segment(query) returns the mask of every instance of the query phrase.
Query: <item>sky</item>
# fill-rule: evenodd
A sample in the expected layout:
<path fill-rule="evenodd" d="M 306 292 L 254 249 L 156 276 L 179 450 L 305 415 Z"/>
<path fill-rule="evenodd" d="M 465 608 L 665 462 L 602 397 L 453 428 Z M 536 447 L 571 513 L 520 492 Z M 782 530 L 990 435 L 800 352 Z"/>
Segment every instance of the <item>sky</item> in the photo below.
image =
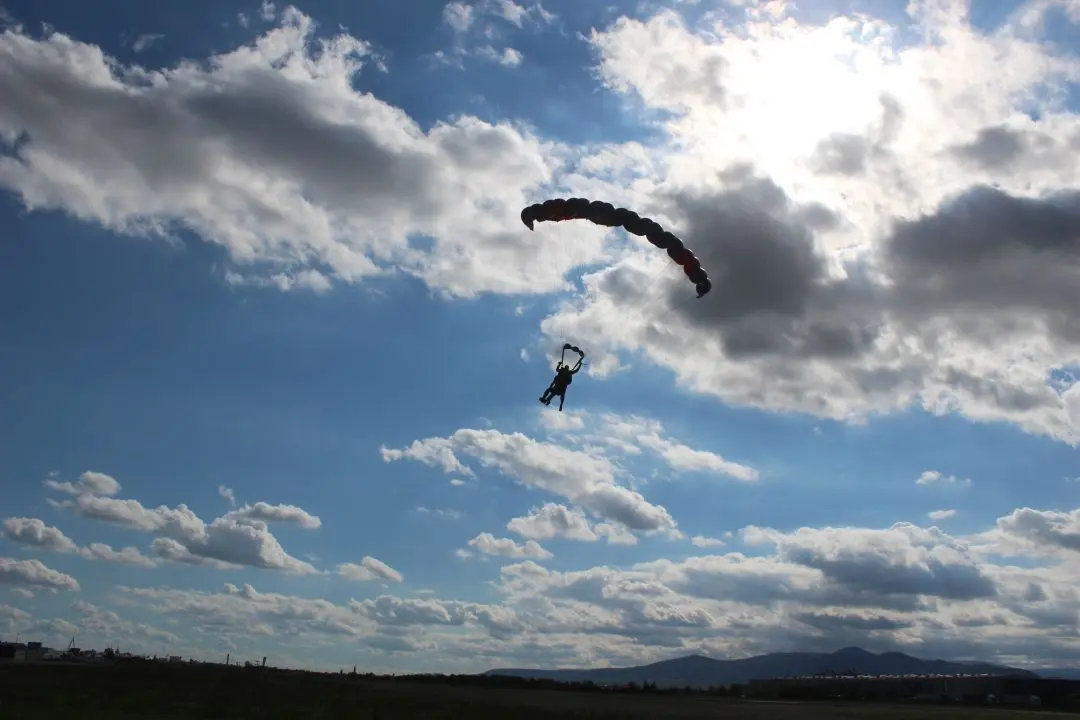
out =
<path fill-rule="evenodd" d="M 4 0 L 0 21 L 0 638 L 210 659 L 262 659 L 283 667 L 472 673 L 495 667 L 615 667 L 698 653 L 724 658 L 849 646 L 934 658 L 991 660 L 1032 668 L 1080 665 L 1080 323 L 1075 312 L 1080 276 L 1080 4 L 1076 0 L 789 2 L 770 0 L 518 4 L 516 0 L 302 3 Z M 714 288 L 700 300 L 675 263 L 641 238 L 584 221 L 522 225 L 521 208 L 552 197 L 584 197 L 634 209 L 680 236 L 710 274 Z M 565 342 L 588 354 L 561 411 L 537 403 Z"/>

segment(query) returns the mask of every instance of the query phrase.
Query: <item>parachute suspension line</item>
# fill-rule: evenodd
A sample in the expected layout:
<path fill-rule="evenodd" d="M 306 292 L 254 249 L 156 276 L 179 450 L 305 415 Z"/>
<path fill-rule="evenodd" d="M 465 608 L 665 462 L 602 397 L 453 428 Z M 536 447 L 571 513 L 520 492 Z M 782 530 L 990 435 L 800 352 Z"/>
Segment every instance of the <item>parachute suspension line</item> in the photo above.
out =
<path fill-rule="evenodd" d="M 660 269 L 653 274 L 652 278 L 641 292 L 637 302 L 632 304 L 632 308 L 625 324 L 628 325 L 634 324 L 644 321 L 647 309 L 651 307 L 654 299 L 659 296 L 655 287 L 660 279 L 666 277 L 670 270 L 671 266 L 667 266 Z M 688 296 L 679 307 L 701 297 Z"/>
<path fill-rule="evenodd" d="M 617 208 L 610 203 L 577 197 L 551 199 L 525 207 L 519 214 L 524 225 L 533 231 L 536 222 L 559 222 L 567 220 L 582 219 L 604 227 L 620 227 L 630 234 L 644 238 L 652 245 L 665 251 L 670 259 L 680 266 L 696 290 L 699 299 L 708 293 L 712 286 L 711 280 L 697 257 L 679 238 L 655 221 L 626 208 Z M 656 273 L 643 292 L 651 290 L 665 270 Z M 634 315 L 641 315 L 647 305 L 643 300 Z"/>

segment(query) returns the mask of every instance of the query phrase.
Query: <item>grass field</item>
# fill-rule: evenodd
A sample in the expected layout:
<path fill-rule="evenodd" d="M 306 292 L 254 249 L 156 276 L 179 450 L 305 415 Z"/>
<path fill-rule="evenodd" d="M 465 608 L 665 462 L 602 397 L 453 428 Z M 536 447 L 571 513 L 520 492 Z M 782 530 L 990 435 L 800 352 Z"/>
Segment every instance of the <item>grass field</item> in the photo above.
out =
<path fill-rule="evenodd" d="M 758 702 L 689 696 L 645 696 L 483 688 L 354 679 L 303 673 L 282 673 L 220 666 L 158 665 L 134 666 L 33 664 L 0 662 L 0 719 L 66 718 L 91 720 L 149 718 L 243 718 L 312 720 L 318 718 L 356 718 L 362 720 L 432 720 L 505 718 L 509 720 L 543 720 L 551 718 L 708 718 L 739 720 L 905 720 L 947 718 L 1000 720 L 1078 717 L 1071 714 L 1000 709 L 899 706 L 852 703 L 843 704 Z"/>

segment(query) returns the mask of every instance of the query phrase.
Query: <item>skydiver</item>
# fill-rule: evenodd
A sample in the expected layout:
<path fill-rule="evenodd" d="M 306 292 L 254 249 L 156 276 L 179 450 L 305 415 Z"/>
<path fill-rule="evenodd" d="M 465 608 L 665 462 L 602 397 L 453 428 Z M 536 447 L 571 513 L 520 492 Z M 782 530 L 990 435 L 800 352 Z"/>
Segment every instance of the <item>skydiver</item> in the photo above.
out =
<path fill-rule="evenodd" d="M 572 377 L 581 369 L 582 363 L 584 358 L 582 356 L 572 368 L 568 365 L 564 364 L 560 359 L 556 366 L 556 375 L 544 393 L 539 399 L 541 403 L 549 406 L 552 399 L 557 395 L 560 399 L 559 411 L 563 412 L 563 405 L 565 401 L 565 393 L 567 388 L 572 382 Z"/>

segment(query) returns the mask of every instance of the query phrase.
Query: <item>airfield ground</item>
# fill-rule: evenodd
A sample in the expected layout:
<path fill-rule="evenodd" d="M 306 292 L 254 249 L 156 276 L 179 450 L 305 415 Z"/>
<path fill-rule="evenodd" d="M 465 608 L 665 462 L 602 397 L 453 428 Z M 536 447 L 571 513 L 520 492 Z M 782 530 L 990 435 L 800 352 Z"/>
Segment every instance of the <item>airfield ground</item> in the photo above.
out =
<path fill-rule="evenodd" d="M 935 706 L 905 706 L 856 703 L 806 703 L 758 702 L 696 696 L 647 696 L 453 686 L 364 679 L 207 665 L 73 665 L 69 664 L 0 663 L 0 720 L 12 718 L 102 720 L 209 718 L 276 720 L 352 719 L 363 720 L 433 720 L 468 719 L 547 720 L 555 718 L 634 719 L 819 720 L 1030 720 L 1079 717 L 1073 714 L 1041 711 Z"/>

